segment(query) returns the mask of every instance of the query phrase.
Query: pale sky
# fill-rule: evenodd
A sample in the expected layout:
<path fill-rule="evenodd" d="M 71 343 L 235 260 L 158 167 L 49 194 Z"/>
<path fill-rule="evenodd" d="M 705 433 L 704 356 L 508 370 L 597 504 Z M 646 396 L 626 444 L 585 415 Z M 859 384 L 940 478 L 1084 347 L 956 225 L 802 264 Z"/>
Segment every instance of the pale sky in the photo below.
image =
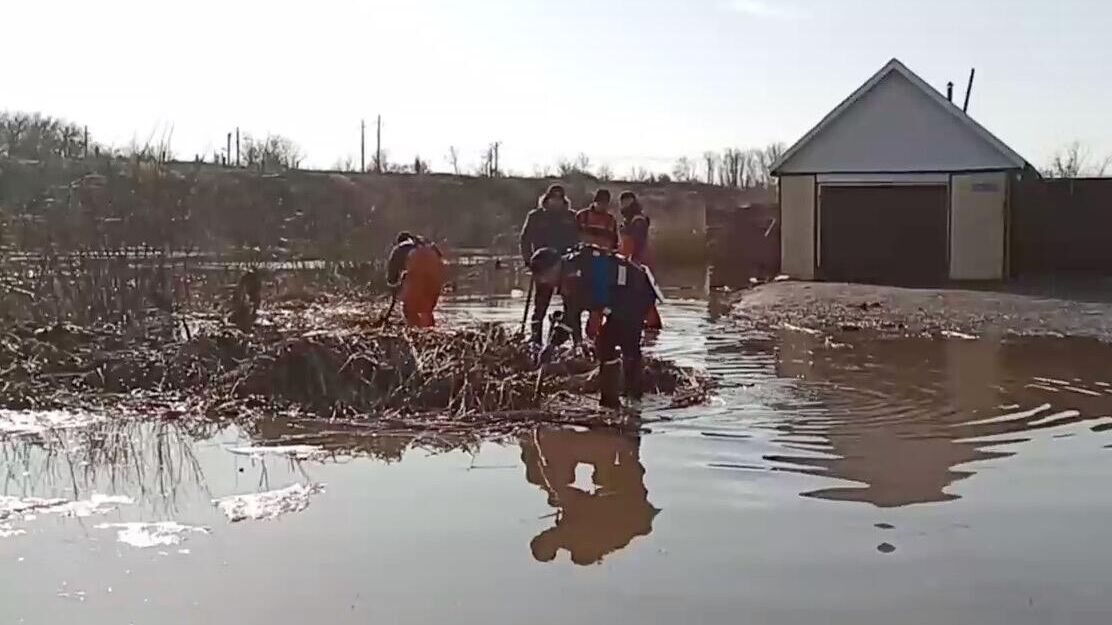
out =
<path fill-rule="evenodd" d="M 272 0 L 194 0 L 168 3 L 154 0 L 13 0 L 5 3 L 0 108 L 41 111 L 86 124 L 96 139 L 119 146 L 173 129 L 172 147 L 181 158 L 222 148 L 228 130 L 286 135 L 301 145 L 310 166 L 328 167 L 347 154 L 358 158 L 359 120 L 383 114 L 383 142 L 392 160 L 411 161 L 417 153 L 445 171 L 448 146 L 458 146 L 465 164 L 474 166 L 486 144 L 501 140 L 503 166 L 522 173 L 580 152 L 624 175 L 633 164 L 666 172 L 678 156 L 779 141 L 792 143 L 889 59 L 896 56 L 939 90 L 952 79 L 961 98 L 970 67 L 978 68 L 970 110 L 975 118 L 1037 166 L 1044 164 L 1058 147 L 1078 139 L 1103 156 L 1112 150 L 1112 1 L 1098 0 L 327 0 L 282 3 Z"/>

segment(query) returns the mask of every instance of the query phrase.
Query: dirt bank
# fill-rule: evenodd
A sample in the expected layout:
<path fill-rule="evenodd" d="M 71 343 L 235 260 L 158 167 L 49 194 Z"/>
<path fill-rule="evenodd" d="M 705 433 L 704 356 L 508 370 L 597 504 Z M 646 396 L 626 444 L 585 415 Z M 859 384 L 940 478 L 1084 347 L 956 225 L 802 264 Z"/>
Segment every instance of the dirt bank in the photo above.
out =
<path fill-rule="evenodd" d="M 1028 289 L 1025 293 L 955 289 L 912 289 L 858 284 L 781 282 L 761 286 L 741 295 L 734 311 L 737 318 L 747 325 L 759 328 L 791 326 L 802 329 L 824 332 L 848 332 L 870 330 L 892 335 L 982 336 L 1001 337 L 1009 335 L 1086 337 L 1112 343 L 1112 303 L 1073 299 L 1067 294 L 1045 295 L 1046 290 Z"/>

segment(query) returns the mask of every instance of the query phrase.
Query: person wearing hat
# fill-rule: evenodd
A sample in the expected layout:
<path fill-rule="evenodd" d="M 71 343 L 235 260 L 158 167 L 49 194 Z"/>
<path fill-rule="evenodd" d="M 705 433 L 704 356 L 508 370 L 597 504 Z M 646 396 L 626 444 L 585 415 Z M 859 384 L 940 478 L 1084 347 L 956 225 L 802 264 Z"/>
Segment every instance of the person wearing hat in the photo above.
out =
<path fill-rule="evenodd" d="M 592 203 L 586 208 L 582 209 L 576 213 L 576 220 L 580 235 L 580 240 L 583 244 L 595 246 L 607 250 L 616 250 L 619 242 L 617 221 L 610 211 L 611 195 L 609 189 L 601 188 L 595 192 Z M 602 321 L 600 314 L 595 310 L 589 315 L 586 331 L 588 338 L 593 339 L 597 338 Z"/>
<path fill-rule="evenodd" d="M 434 310 L 438 302 L 444 284 L 445 268 L 441 252 L 435 244 L 418 235 L 403 231 L 398 234 L 395 245 L 391 251 L 387 264 L 387 284 L 397 299 L 401 301 L 403 312 L 407 325 L 424 328 L 435 326 Z"/>
<path fill-rule="evenodd" d="M 618 249 L 618 232 L 617 221 L 610 211 L 611 195 L 609 189 L 601 188 L 595 192 L 592 203 L 586 208 L 579 210 L 576 214 L 576 222 L 579 229 L 581 242 L 611 250 Z"/>
<path fill-rule="evenodd" d="M 536 208 L 528 213 L 520 235 L 520 250 L 524 262 L 528 264 L 533 254 L 539 249 L 550 248 L 562 253 L 574 247 L 578 241 L 578 232 L 574 214 L 567 199 L 564 187 L 558 184 L 553 184 L 540 197 Z M 554 288 L 539 284 L 534 284 L 534 296 L 530 330 L 530 341 L 537 346 L 542 342 L 544 321 L 554 292 Z"/>
<path fill-rule="evenodd" d="M 621 193 L 619 197 L 619 205 L 623 220 L 619 228 L 619 252 L 637 264 L 651 271 L 652 267 L 648 247 L 650 220 L 644 213 L 638 198 L 634 192 L 627 190 Z M 645 328 L 649 330 L 661 330 L 662 322 L 655 303 L 650 309 L 645 320 Z"/>
<path fill-rule="evenodd" d="M 601 321 L 594 351 L 599 364 L 600 404 L 608 408 L 621 408 L 621 391 L 634 400 L 642 396 L 642 363 L 641 342 L 644 320 L 649 308 L 660 296 L 647 274 L 635 263 L 617 254 L 592 246 L 583 246 L 563 255 L 550 248 L 543 248 L 535 252 L 529 264 L 536 282 L 558 289 L 564 301 L 565 312 L 560 331 L 553 338 L 553 344 L 559 344 L 571 338 L 577 346 L 582 345 L 582 313 L 586 311 L 598 314 Z"/>

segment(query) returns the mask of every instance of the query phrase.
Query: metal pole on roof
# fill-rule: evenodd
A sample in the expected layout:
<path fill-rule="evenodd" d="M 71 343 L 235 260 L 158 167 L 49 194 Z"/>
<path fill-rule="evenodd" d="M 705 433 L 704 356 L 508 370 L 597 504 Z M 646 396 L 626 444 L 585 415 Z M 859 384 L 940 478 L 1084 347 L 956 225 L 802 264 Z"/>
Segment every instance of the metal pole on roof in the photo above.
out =
<path fill-rule="evenodd" d="M 963 105 L 963 112 L 967 112 L 969 104 L 971 91 L 972 90 L 975 74 L 975 68 L 971 68 L 969 79 Z"/>

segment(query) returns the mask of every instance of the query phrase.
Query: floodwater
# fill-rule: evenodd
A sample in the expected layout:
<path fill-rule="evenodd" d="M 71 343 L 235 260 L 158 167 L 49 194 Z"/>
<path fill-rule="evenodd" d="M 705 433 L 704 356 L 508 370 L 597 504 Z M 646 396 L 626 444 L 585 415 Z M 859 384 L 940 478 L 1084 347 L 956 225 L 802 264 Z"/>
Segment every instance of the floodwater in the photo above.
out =
<path fill-rule="evenodd" d="M 713 405 L 672 411 L 646 403 L 646 432 L 640 436 L 544 429 L 465 451 L 437 453 L 403 438 L 360 436 L 357 430 L 319 423 L 265 423 L 246 429 L 113 421 L 92 414 L 58 429 L 23 428 L 0 442 L 0 623 L 468 623 L 656 623 L 1019 624 L 1112 622 L 1112 542 L 1105 537 L 1112 512 L 1112 368 L 1108 346 L 1061 340 L 1022 341 L 829 339 L 797 331 L 741 335 L 706 301 L 673 300 L 662 309 L 668 327 L 652 344 L 651 351 L 708 370 L 722 385 Z M 461 298 L 445 303 L 443 316 L 520 322 L 520 300 Z"/>

